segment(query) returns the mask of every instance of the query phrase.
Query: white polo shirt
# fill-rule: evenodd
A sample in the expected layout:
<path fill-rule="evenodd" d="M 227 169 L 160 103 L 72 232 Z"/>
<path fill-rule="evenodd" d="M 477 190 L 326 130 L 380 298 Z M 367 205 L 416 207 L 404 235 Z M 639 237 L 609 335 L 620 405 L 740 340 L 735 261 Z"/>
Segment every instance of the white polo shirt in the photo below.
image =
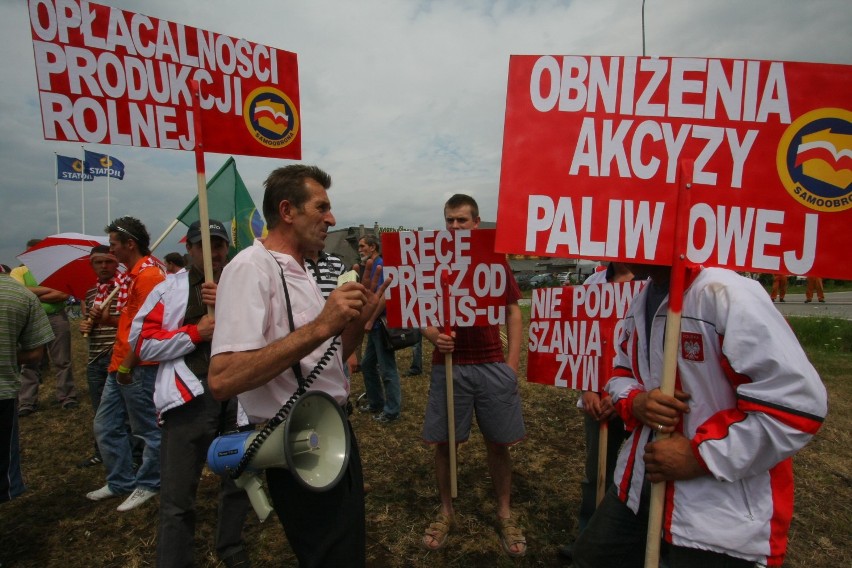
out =
<path fill-rule="evenodd" d="M 252 246 L 240 252 L 224 269 L 218 286 L 215 317 L 216 323 L 210 356 L 222 353 L 258 350 L 291 333 L 281 275 L 281 269 L 287 283 L 296 329 L 316 319 L 324 306 L 325 301 L 315 281 L 305 271 L 304 267 L 288 255 L 267 250 L 259 240 L 255 240 Z M 288 369 L 264 385 L 237 396 L 252 423 L 271 419 L 296 390 L 298 383 L 292 369 Z M 309 388 L 326 392 L 342 405 L 348 400 L 350 381 L 345 375 L 339 346 L 329 362 Z M 302 376 L 307 377 L 332 343 L 330 338 L 301 361 Z"/>

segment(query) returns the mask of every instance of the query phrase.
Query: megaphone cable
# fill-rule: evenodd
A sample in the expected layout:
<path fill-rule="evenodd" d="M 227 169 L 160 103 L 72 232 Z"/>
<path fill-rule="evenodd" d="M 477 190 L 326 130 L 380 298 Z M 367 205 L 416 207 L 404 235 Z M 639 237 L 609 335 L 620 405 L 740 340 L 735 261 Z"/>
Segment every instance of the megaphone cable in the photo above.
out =
<path fill-rule="evenodd" d="M 307 377 L 303 379 L 300 362 L 295 363 L 292 368 L 298 383 L 298 388 L 275 415 L 258 434 L 246 450 L 242 458 L 235 469 L 230 474 L 233 479 L 238 478 L 244 471 L 261 446 L 276 427 L 286 420 L 295 401 L 304 394 L 313 381 L 328 363 L 340 344 L 339 335 L 333 337 L 330 345 Z M 291 331 L 296 329 L 289 292 L 283 269 L 270 251 L 266 250 L 270 259 L 278 269 L 286 304 L 288 321 Z"/>
<path fill-rule="evenodd" d="M 317 363 L 314 368 L 304 380 L 299 380 L 299 387 L 257 435 L 250 444 L 236 468 L 230 474 L 231 479 L 237 479 L 245 470 L 261 446 L 274 430 L 278 426 L 286 420 L 294 404 L 307 390 L 323 369 L 328 365 L 341 342 L 338 335 L 332 338 L 331 344 Z"/>

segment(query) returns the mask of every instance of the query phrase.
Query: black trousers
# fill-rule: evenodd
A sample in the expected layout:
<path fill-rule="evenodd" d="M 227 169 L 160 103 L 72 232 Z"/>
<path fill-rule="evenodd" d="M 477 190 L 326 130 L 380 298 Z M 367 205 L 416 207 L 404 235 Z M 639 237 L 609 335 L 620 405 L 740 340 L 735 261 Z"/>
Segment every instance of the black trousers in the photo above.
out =
<path fill-rule="evenodd" d="M 575 544 L 573 566 L 577 568 L 642 568 L 645 564 L 644 559 L 648 525 L 648 511 L 650 491 L 650 483 L 643 484 L 639 514 L 634 514 L 618 497 L 615 484 L 611 486 L 592 517 L 588 526 L 580 535 Z M 673 568 L 754 568 L 754 562 L 713 552 L 676 546 L 668 546 L 668 567 Z"/>
<path fill-rule="evenodd" d="M 315 568 L 364 567 L 366 563 L 366 530 L 362 467 L 357 443 L 351 424 L 347 423 L 351 438 L 350 456 L 347 471 L 336 486 L 324 492 L 314 492 L 302 486 L 287 469 L 270 468 L 266 470 L 266 478 L 272 503 L 301 568 Z"/>
<path fill-rule="evenodd" d="M 209 446 L 216 436 L 222 433 L 236 430 L 237 418 L 237 401 L 220 402 L 215 400 L 207 388 L 206 377 L 200 377 L 205 386 L 204 392 L 189 402 L 165 412 L 162 417 L 160 453 L 160 500 L 157 552 L 157 568 L 180 568 L 195 565 L 196 496 Z M 227 474 L 222 479 L 218 502 L 218 512 L 215 536 L 215 547 L 219 558 L 225 558 L 244 549 L 242 530 L 247 515 L 251 508 L 246 491 L 239 489 Z"/>
<path fill-rule="evenodd" d="M 23 483 L 20 464 L 19 432 L 18 423 L 18 406 L 16 398 L 0 400 L 0 503 L 7 502 L 23 493 L 26 489 Z"/>

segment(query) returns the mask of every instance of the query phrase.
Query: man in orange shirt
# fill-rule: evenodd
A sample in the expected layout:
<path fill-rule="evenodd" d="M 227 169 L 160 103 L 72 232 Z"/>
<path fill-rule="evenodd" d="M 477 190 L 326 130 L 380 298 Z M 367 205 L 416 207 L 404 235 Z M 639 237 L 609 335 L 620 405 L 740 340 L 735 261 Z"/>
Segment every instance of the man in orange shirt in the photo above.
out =
<path fill-rule="evenodd" d="M 132 321 L 150 291 L 164 279 L 164 273 L 158 262 L 149 254 L 150 237 L 143 223 L 132 217 L 120 217 L 107 226 L 111 253 L 129 269 L 120 280 L 120 290 L 115 299 L 121 315 L 117 318 L 109 316 L 109 310 L 101 306 L 94 306 L 90 312 L 92 319 L 100 325 L 116 325 L 117 331 L 108 376 L 94 422 L 95 435 L 107 472 L 107 485 L 86 495 L 88 499 L 96 501 L 131 494 L 116 510 L 127 511 L 140 505 L 158 493 L 160 484 L 159 461 L 160 434 L 153 397 L 157 368 L 157 363 L 142 362 L 128 340 Z M 133 438 L 142 439 L 145 445 L 141 465 L 134 473 L 131 444 Z M 126 423 L 129 419 L 132 432 L 127 432 Z"/>

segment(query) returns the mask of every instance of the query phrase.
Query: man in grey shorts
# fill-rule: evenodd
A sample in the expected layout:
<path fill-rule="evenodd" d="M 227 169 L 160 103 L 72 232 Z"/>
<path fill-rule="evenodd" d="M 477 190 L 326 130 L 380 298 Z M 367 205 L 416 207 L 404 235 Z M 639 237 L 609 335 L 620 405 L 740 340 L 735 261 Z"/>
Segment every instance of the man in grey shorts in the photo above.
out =
<path fill-rule="evenodd" d="M 454 405 L 456 444 L 468 440 L 474 412 L 486 446 L 488 467 L 497 499 L 497 526 L 502 548 L 510 557 L 520 557 L 526 553 L 526 541 L 510 506 L 512 462 L 509 447 L 526 437 L 517 380 L 522 330 L 521 312 L 517 302 L 522 294 L 510 272 L 505 299 L 507 311 L 508 360 L 504 359 L 499 326 L 457 328 L 448 336 L 433 326 L 424 329 L 424 336 L 435 345 L 429 396 L 422 436 L 425 442 L 435 447 L 436 474 L 441 502 L 440 510 L 424 533 L 421 543 L 424 548 L 431 551 L 443 549 L 454 524 L 454 514 L 451 494 L 446 393 L 445 353 L 453 353 Z M 443 207 L 447 230 L 476 229 L 480 221 L 476 201 L 470 196 L 456 193 Z"/>

